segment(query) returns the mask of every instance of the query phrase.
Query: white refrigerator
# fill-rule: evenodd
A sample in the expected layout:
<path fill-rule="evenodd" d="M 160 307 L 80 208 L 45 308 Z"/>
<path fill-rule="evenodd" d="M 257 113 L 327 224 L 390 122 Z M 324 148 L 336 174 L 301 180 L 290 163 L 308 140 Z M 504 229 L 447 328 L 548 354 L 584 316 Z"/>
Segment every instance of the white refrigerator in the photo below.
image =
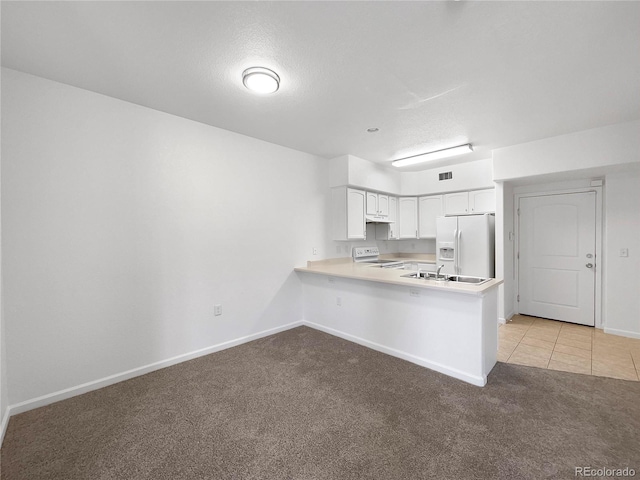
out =
<path fill-rule="evenodd" d="M 442 273 L 490 278 L 494 278 L 495 272 L 495 219 L 493 215 L 487 214 L 483 215 L 449 216 L 436 217 L 436 266 L 444 265 Z"/>

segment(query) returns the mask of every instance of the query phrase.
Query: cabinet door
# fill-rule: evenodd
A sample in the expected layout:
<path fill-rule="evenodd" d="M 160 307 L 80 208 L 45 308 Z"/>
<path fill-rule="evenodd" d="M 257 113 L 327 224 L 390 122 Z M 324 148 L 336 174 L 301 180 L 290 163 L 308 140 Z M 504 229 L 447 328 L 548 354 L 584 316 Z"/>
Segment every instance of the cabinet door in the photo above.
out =
<path fill-rule="evenodd" d="M 436 217 L 443 215 L 443 204 L 441 195 L 436 196 L 420 197 L 418 206 L 419 212 L 419 238 L 436 238 Z"/>
<path fill-rule="evenodd" d="M 352 189 L 347 189 L 347 239 L 366 239 L 365 207 L 366 201 L 365 192 L 363 191 Z"/>
<path fill-rule="evenodd" d="M 378 194 L 378 214 L 384 216 L 388 216 L 389 214 L 389 197 L 386 195 Z"/>
<path fill-rule="evenodd" d="M 366 215 L 377 215 L 378 211 L 378 193 L 366 192 Z"/>
<path fill-rule="evenodd" d="M 389 226 L 389 239 L 399 239 L 398 222 L 398 197 L 388 197 L 388 206 L 389 204 L 388 213 L 389 221 L 391 222 Z"/>
<path fill-rule="evenodd" d="M 417 215 L 417 197 L 401 197 L 398 202 L 398 208 L 399 238 L 402 239 L 418 238 Z"/>
<path fill-rule="evenodd" d="M 495 194 L 495 189 L 487 189 L 485 190 L 469 191 L 469 207 L 470 213 L 494 213 L 496 205 Z"/>
<path fill-rule="evenodd" d="M 388 219 L 391 223 L 380 223 L 376 225 L 376 240 L 395 240 L 399 238 L 398 227 L 398 201 L 397 197 L 388 196 L 389 209 L 388 214 Z"/>
<path fill-rule="evenodd" d="M 444 194 L 444 215 L 464 215 L 469 213 L 469 192 L 457 192 L 459 193 Z"/>

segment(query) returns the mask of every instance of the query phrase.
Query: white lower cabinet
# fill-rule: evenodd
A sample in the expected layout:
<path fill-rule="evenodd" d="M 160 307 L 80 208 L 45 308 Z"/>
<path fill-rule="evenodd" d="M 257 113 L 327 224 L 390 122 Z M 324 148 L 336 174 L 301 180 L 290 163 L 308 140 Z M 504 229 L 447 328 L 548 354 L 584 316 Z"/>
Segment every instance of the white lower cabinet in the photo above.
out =
<path fill-rule="evenodd" d="M 436 218 L 443 215 L 443 200 L 442 195 L 437 195 L 433 196 L 418 197 L 419 225 L 419 238 L 426 238 L 424 239 L 436 238 Z"/>
<path fill-rule="evenodd" d="M 366 209 L 366 195 L 365 191 L 344 187 L 332 188 L 333 233 L 333 240 L 366 240 L 366 235 L 365 211 Z"/>
<path fill-rule="evenodd" d="M 399 239 L 414 239 L 418 238 L 418 206 L 417 197 L 400 197 L 398 200 L 398 213 L 399 235 Z"/>

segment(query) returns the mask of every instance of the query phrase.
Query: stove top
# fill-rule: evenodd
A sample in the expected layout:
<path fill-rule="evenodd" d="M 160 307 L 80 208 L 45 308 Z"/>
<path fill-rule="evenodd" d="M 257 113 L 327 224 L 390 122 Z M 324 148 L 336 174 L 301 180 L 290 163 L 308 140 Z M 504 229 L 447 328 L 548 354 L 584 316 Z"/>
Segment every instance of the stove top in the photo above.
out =
<path fill-rule="evenodd" d="M 379 253 L 379 249 L 376 247 L 354 247 L 352 253 L 353 261 L 357 263 L 364 263 L 374 265 L 387 266 L 396 265 L 400 265 L 404 262 L 394 260 L 380 259 L 378 257 Z"/>

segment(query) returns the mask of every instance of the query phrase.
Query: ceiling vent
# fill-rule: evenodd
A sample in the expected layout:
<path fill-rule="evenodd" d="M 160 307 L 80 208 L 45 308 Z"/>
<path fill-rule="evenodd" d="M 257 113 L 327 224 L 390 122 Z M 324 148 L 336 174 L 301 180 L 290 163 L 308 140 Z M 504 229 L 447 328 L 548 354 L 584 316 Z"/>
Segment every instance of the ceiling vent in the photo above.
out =
<path fill-rule="evenodd" d="M 449 172 L 439 173 L 439 181 L 448 180 L 454 178 L 452 177 L 452 173 L 451 171 Z"/>

